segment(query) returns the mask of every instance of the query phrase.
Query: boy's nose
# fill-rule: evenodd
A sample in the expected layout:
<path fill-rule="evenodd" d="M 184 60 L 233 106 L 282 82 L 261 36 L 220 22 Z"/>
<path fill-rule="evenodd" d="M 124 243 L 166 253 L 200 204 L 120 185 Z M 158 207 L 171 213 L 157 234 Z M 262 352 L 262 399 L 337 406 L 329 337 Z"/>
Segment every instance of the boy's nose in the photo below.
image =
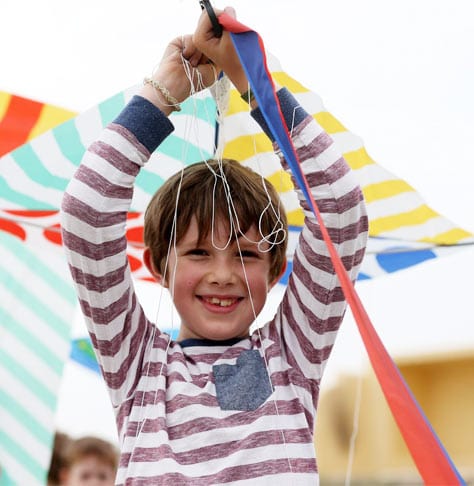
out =
<path fill-rule="evenodd" d="M 223 285 L 235 282 L 235 269 L 233 263 L 229 262 L 225 259 L 216 259 L 209 267 L 208 272 L 208 276 L 209 282 L 216 284 Z"/>

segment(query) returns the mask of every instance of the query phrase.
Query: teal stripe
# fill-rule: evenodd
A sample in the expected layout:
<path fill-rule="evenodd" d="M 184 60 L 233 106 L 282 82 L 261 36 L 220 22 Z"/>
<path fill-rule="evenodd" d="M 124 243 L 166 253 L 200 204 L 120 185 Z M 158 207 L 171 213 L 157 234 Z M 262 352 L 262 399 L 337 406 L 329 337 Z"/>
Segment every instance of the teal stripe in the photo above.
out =
<path fill-rule="evenodd" d="M 20 464 L 40 483 L 46 481 L 47 470 L 45 466 L 38 463 L 18 442 L 14 440 L 3 431 L 0 428 L 0 443 L 17 461 Z"/>
<path fill-rule="evenodd" d="M 4 469 L 3 468 L 0 472 L 0 486 L 17 486 L 14 481 L 10 478 L 6 470 Z M 0 446 L 1 448 L 1 443 Z"/>
<path fill-rule="evenodd" d="M 25 144 L 11 153 L 11 157 L 15 160 L 16 164 L 25 172 L 30 179 L 47 188 L 52 188 L 62 192 L 65 190 L 68 180 L 54 175 L 46 169 L 41 160 L 35 152 L 30 144 Z M 58 201 L 60 195 L 58 193 Z"/>
<path fill-rule="evenodd" d="M 24 386 L 29 390 L 41 401 L 53 412 L 56 407 L 56 402 L 57 398 L 55 394 L 51 392 L 36 378 L 29 372 L 21 362 L 13 358 L 8 354 L 4 350 L 0 349 L 0 365 L 9 370 L 13 371 L 16 380 L 21 381 Z"/>
<path fill-rule="evenodd" d="M 57 315 L 34 295 L 30 292 L 28 288 L 19 281 L 11 274 L 3 269 L 0 270 L 0 284 L 4 284 L 13 294 L 21 296 L 22 301 L 29 307 L 33 309 L 37 317 L 42 320 L 55 332 L 62 338 L 69 341 L 71 324 L 71 320 L 67 318 L 62 318 Z"/>
<path fill-rule="evenodd" d="M 180 161 L 186 165 L 190 165 L 199 161 L 210 158 L 212 156 L 211 152 L 201 149 L 195 145 L 175 135 L 171 134 L 162 142 L 157 151 L 166 155 L 166 156 L 174 158 Z"/>
<path fill-rule="evenodd" d="M 14 370 L 15 379 L 19 381 L 28 389 L 45 405 L 53 412 L 54 412 L 56 404 L 56 395 L 49 390 L 36 378 L 18 361 L 14 359 L 8 354 L 0 348 L 0 366 L 4 367 L 5 369 Z"/>
<path fill-rule="evenodd" d="M 57 210 L 58 208 L 53 206 L 48 203 L 43 202 L 21 193 L 11 188 L 6 181 L 1 175 L 0 178 L 0 197 L 3 199 L 13 203 L 21 208 L 33 210 Z"/>
<path fill-rule="evenodd" d="M 201 119 L 208 122 L 212 126 L 214 126 L 216 121 L 216 104 L 213 98 L 210 96 L 203 99 L 199 99 L 193 100 L 189 98 L 181 104 L 181 111 L 173 113 L 173 116 L 191 115 L 195 118 Z"/>
<path fill-rule="evenodd" d="M 36 254 L 29 250 L 25 244 L 17 238 L 4 232 L 0 232 L 0 245 L 12 253 L 18 258 L 27 264 L 28 267 L 37 274 L 39 274 L 45 283 L 74 308 L 77 302 L 77 297 L 72 286 L 72 282 L 64 279 L 60 276 L 52 271 L 51 266 L 37 256 Z"/>
<path fill-rule="evenodd" d="M 6 329 L 33 352 L 42 361 L 54 372 L 60 377 L 63 369 L 63 361 L 48 348 L 44 344 L 44 343 L 33 334 L 29 330 L 23 323 L 15 318 L 3 309 L 0 308 L 0 329 Z"/>
<path fill-rule="evenodd" d="M 147 193 L 151 195 L 155 193 L 158 188 L 163 184 L 164 180 L 160 176 L 145 169 L 142 169 L 139 174 L 136 180 L 136 185 L 141 189 Z"/>
<path fill-rule="evenodd" d="M 116 118 L 125 105 L 124 94 L 121 92 L 99 104 L 98 107 L 101 117 L 104 128 L 107 125 Z"/>
<path fill-rule="evenodd" d="M 86 150 L 81 140 L 80 134 L 75 124 L 75 119 L 71 119 L 53 129 L 52 132 L 55 139 L 61 152 L 73 165 L 78 166 L 80 163 Z"/>

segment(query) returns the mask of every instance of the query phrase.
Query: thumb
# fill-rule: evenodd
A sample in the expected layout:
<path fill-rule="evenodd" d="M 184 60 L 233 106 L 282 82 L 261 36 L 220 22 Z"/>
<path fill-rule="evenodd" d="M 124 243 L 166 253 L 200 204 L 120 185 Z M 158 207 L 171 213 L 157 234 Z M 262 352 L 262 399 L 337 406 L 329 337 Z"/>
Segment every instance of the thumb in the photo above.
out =
<path fill-rule="evenodd" d="M 224 12 L 230 16 L 231 17 L 235 19 L 236 19 L 236 12 L 234 8 L 229 6 L 224 8 Z"/>

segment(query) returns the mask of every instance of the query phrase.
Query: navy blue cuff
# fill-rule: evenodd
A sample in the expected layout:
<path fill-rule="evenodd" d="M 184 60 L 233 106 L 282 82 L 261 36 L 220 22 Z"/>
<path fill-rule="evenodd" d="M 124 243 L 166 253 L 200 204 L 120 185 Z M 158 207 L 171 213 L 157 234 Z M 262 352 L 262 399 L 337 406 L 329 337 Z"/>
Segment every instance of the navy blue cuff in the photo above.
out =
<path fill-rule="evenodd" d="M 281 88 L 277 93 L 281 108 L 288 130 L 295 127 L 305 119 L 308 114 L 300 105 L 298 102 L 287 88 Z M 257 121 L 263 130 L 273 143 L 275 139 L 270 130 L 259 107 L 258 107 L 251 111 L 252 117 Z"/>
<path fill-rule="evenodd" d="M 161 143 L 174 129 L 173 125 L 166 115 L 165 115 L 152 103 L 141 96 L 135 95 L 113 122 L 126 128 L 135 135 L 136 138 L 152 153 Z"/>

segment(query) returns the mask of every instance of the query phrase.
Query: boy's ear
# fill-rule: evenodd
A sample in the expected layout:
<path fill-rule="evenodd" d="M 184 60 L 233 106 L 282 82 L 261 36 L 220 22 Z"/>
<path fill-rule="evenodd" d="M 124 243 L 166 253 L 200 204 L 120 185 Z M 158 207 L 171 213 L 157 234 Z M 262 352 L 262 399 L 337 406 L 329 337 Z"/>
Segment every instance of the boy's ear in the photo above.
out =
<path fill-rule="evenodd" d="M 288 262 L 285 256 L 285 258 L 284 263 L 283 263 L 281 272 L 279 274 L 274 280 L 270 282 L 270 286 L 269 290 L 271 290 L 278 282 L 282 276 L 286 271 L 288 263 Z"/>
<path fill-rule="evenodd" d="M 143 254 L 143 260 L 145 265 L 151 274 L 159 284 L 165 287 L 167 287 L 166 281 L 163 278 L 161 274 L 155 266 L 153 261 L 149 247 L 146 247 Z"/>

